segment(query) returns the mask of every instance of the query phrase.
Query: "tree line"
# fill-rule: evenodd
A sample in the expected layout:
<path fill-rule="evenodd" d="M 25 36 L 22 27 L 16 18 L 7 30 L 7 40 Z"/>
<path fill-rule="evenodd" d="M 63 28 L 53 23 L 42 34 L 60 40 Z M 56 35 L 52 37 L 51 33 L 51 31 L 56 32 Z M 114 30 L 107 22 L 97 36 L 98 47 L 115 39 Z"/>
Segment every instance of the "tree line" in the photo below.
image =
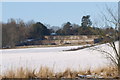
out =
<path fill-rule="evenodd" d="M 2 23 L 2 47 L 15 47 L 15 45 L 16 45 L 23 42 L 28 39 L 35 39 L 42 40 L 46 39 L 43 37 L 46 35 L 52 35 L 52 33 L 56 33 L 53 35 L 62 35 L 60 36 L 69 35 L 98 35 L 102 33 L 107 34 L 112 34 L 114 31 L 115 30 L 111 27 L 106 28 L 102 29 L 104 28 L 100 28 L 92 26 L 91 25 L 92 23 L 89 18 L 90 16 L 86 15 L 88 16 L 83 16 L 81 25 L 76 24 L 72 24 L 69 22 L 64 23 L 62 26 L 63 27 L 49 27 L 46 25 L 40 22 L 35 22 L 33 21 L 26 23 L 22 20 L 20 19 L 17 20 L 13 19 L 9 19 L 7 23 Z"/>

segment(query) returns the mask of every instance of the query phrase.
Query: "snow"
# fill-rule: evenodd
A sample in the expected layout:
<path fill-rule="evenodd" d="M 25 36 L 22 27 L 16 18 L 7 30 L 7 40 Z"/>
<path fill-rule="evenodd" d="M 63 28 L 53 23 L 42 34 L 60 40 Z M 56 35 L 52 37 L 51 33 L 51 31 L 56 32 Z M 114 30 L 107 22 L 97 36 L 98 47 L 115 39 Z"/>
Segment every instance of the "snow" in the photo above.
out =
<path fill-rule="evenodd" d="M 65 50 L 76 48 L 84 46 L 82 45 L 80 46 L 73 46 L 59 47 L 55 47 L 39 48 L 32 48 L 16 49 L 9 49 L 1 50 L 2 52 L 2 62 L 1 66 L 2 68 L 2 72 L 6 72 L 4 71 L 8 70 L 12 68 L 15 69 L 20 67 L 24 67 L 24 68 L 28 67 L 29 68 L 38 70 L 41 66 L 46 66 L 54 69 L 55 72 L 63 71 L 67 68 L 70 68 L 76 70 L 82 69 L 80 70 L 90 69 L 88 68 L 93 69 L 98 68 L 103 66 L 107 66 L 110 62 L 98 51 L 91 48 L 87 48 L 75 51 L 62 51 Z M 105 50 L 113 53 L 113 52 L 112 48 L 105 44 L 101 44 L 103 45 L 96 46 L 98 47 Z"/>

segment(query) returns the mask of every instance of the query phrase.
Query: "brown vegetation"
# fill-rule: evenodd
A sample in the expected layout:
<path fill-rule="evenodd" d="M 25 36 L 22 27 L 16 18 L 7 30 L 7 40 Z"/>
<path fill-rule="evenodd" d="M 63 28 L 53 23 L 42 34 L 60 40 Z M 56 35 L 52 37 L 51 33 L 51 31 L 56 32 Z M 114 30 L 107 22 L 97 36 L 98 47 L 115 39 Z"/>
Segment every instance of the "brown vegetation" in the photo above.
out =
<path fill-rule="evenodd" d="M 79 71 L 72 70 L 69 68 L 65 69 L 65 71 L 61 72 L 54 72 L 54 69 L 53 69 L 46 67 L 40 67 L 39 71 L 34 70 L 36 69 L 31 69 L 20 67 L 22 68 L 19 68 L 15 70 L 11 69 L 12 70 L 9 70 L 2 75 L 2 78 L 63 78 L 61 77 L 68 78 L 75 78 L 80 76 L 78 75 L 93 75 L 93 78 L 99 78 L 101 76 L 103 78 L 116 78 L 117 76 L 117 71 L 118 69 L 114 67 L 106 67 L 92 70 L 88 69 L 86 71 L 82 70 L 77 70 Z"/>

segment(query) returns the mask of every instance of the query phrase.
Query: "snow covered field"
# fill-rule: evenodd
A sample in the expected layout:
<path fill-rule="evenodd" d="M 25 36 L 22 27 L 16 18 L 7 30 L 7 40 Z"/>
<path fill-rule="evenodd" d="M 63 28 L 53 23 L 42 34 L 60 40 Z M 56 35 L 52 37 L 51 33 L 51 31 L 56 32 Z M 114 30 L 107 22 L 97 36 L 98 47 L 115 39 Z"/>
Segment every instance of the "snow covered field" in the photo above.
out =
<path fill-rule="evenodd" d="M 75 48 L 80 47 L 82 46 L 68 46 L 64 47 L 56 47 L 40 48 L 32 48 L 16 49 L 9 49 L 1 50 L 2 52 L 2 65 L 1 63 L 2 70 L 3 72 L 9 69 L 13 68 L 13 69 L 21 67 L 27 68 L 26 67 L 34 69 L 36 69 L 36 70 L 40 68 L 40 66 L 46 66 L 52 68 L 54 68 L 54 71 L 59 72 L 59 71 L 63 71 L 67 68 L 70 68 L 75 70 L 82 69 L 89 69 L 89 68 L 93 69 L 98 68 L 103 66 L 107 66 L 109 63 L 109 61 L 99 52 L 95 50 L 90 49 L 92 48 L 87 48 L 75 51 L 62 51 L 65 50 L 71 49 Z M 113 51 L 108 45 L 104 44 L 100 45 L 98 47 L 110 52 L 113 53 Z"/>

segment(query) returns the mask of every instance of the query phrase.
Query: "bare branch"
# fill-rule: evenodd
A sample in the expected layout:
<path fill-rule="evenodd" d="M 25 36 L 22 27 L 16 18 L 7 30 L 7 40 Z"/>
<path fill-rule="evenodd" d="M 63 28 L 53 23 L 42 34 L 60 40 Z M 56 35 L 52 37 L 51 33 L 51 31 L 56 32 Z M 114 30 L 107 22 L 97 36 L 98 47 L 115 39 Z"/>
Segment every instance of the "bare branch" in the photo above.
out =
<path fill-rule="evenodd" d="M 118 59 L 119 54 L 118 53 L 117 49 L 115 45 L 115 42 L 111 42 L 108 44 L 110 44 L 114 51 L 117 59 Z"/>
<path fill-rule="evenodd" d="M 109 8 L 107 6 L 107 10 L 108 12 L 115 21 L 118 22 L 117 18 L 114 16 L 113 11 Z"/>
<path fill-rule="evenodd" d="M 112 54 L 104 50 L 100 50 L 100 47 L 98 50 L 98 47 L 95 47 L 91 49 L 101 52 L 102 54 L 106 55 L 106 58 L 109 58 L 115 65 L 119 64 L 115 61 L 117 60 L 111 55 Z"/>

